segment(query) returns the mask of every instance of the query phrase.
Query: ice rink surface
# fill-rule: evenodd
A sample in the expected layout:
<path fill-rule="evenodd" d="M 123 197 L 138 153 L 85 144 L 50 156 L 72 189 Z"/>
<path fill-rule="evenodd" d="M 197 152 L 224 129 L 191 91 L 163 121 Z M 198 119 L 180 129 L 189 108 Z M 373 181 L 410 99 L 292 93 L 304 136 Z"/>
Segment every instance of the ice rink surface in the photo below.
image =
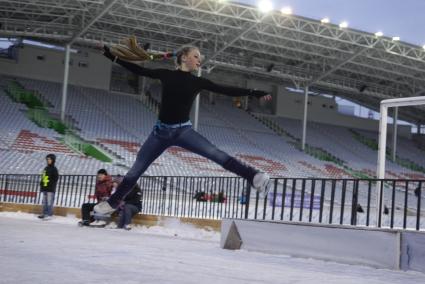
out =
<path fill-rule="evenodd" d="M 274 255 L 243 251 L 231 251 L 220 249 L 218 233 L 197 229 L 189 225 L 172 222 L 163 227 L 156 226 L 149 228 L 139 227 L 129 231 L 122 230 L 78 227 L 75 222 L 79 221 L 72 217 L 57 217 L 49 221 L 38 220 L 35 215 L 20 213 L 0 213 L 0 283 L 41 283 L 45 284 L 68 283 L 219 283 L 295 283 L 299 284 L 316 283 L 337 284 L 356 283 L 381 284 L 398 283 L 425 283 L 425 273 L 396 271 L 328 262 L 318 260 L 295 258 L 283 255 Z"/>

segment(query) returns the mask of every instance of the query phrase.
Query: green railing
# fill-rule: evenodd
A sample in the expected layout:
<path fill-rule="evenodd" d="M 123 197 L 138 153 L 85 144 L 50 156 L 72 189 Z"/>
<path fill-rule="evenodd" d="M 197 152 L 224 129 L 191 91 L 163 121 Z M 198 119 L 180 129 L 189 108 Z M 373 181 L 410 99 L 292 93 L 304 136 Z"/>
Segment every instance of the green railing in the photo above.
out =
<path fill-rule="evenodd" d="M 52 129 L 61 134 L 65 134 L 68 128 L 65 124 L 58 120 L 54 118 L 50 117 L 50 116 L 47 110 L 43 108 L 32 108 L 34 109 L 29 109 L 27 113 L 28 118 L 38 125 L 39 126 L 44 128 L 48 128 Z"/>
<path fill-rule="evenodd" d="M 84 154 L 84 155 L 89 156 L 101 161 L 106 162 L 112 162 L 112 160 L 109 156 L 105 154 L 100 150 L 91 144 L 85 141 L 71 131 L 67 131 L 64 136 L 64 138 L 63 142 L 68 146 L 76 151 L 77 151 Z"/>
<path fill-rule="evenodd" d="M 406 158 L 396 155 L 396 158 L 395 163 L 405 168 L 415 171 L 425 173 L 425 168 L 422 166 Z M 363 144 L 376 151 L 378 150 L 378 143 L 375 139 L 366 137 L 362 135 L 356 131 L 351 129 L 351 133 L 352 133 L 354 138 Z M 387 159 L 392 159 L 391 150 L 387 147 L 386 152 Z"/>
<path fill-rule="evenodd" d="M 71 127 L 69 127 L 64 123 L 50 115 L 42 100 L 38 97 L 36 92 L 27 90 L 16 81 L 13 81 L 9 83 L 6 91 L 9 96 L 16 102 L 24 104 L 28 107 L 27 115 L 29 119 L 42 128 L 50 128 L 63 135 L 63 143 L 78 152 L 104 162 L 112 162 L 111 158 L 96 147 L 80 138 L 77 134 L 71 131 Z"/>

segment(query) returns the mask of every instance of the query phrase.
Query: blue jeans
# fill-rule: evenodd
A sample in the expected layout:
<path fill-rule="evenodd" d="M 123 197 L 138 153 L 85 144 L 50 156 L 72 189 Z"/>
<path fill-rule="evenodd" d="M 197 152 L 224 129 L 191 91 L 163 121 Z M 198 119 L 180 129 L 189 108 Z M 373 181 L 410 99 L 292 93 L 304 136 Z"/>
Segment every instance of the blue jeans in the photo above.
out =
<path fill-rule="evenodd" d="M 119 217 L 118 228 L 123 228 L 128 225 L 131 224 L 132 218 L 140 211 L 138 207 L 136 205 L 130 204 L 124 204 L 123 208 L 121 209 L 119 213 Z"/>
<path fill-rule="evenodd" d="M 54 197 L 55 193 L 53 192 L 42 192 L 42 198 L 43 214 L 41 215 L 48 216 L 52 216 L 53 214 Z"/>
<path fill-rule="evenodd" d="M 201 135 L 192 129 L 190 122 L 187 122 L 180 125 L 169 125 L 158 122 L 154 127 L 148 138 L 142 146 L 137 155 L 136 161 L 126 175 L 114 194 L 109 198 L 108 202 L 113 208 L 117 207 L 119 203 L 137 182 L 140 176 L 144 173 L 154 160 L 160 156 L 169 146 L 178 146 L 211 160 L 220 165 L 225 169 L 234 173 L 246 179 L 252 184 L 253 178 L 258 171 L 255 169 L 242 163 L 219 149 L 205 138 Z"/>

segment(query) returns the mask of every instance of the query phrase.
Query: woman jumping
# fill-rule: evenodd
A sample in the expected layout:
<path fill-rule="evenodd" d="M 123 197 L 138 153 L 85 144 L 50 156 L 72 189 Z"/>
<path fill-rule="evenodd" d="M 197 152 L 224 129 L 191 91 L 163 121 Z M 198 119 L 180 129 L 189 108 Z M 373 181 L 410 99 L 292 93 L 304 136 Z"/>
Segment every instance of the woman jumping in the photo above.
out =
<path fill-rule="evenodd" d="M 138 152 L 136 160 L 113 195 L 106 201 L 98 204 L 94 209 L 97 214 L 109 214 L 113 212 L 123 198 L 133 187 L 141 176 L 151 164 L 156 159 L 170 146 L 178 146 L 209 159 L 220 165 L 225 169 L 244 178 L 258 191 L 263 194 L 267 194 L 271 183 L 269 175 L 242 163 L 233 157 L 222 151 L 193 129 L 189 117 L 191 108 L 196 95 L 203 89 L 233 97 L 250 96 L 270 100 L 271 96 L 264 91 L 227 86 L 216 84 L 205 78 L 194 76 L 192 72 L 198 70 L 201 64 L 201 57 L 199 49 L 191 46 L 183 47 L 176 55 L 177 70 L 145 68 L 133 63 L 122 60 L 113 54 L 108 46 L 103 46 L 103 53 L 106 57 L 138 75 L 161 80 L 162 86 L 162 99 L 158 121 L 150 135 Z"/>

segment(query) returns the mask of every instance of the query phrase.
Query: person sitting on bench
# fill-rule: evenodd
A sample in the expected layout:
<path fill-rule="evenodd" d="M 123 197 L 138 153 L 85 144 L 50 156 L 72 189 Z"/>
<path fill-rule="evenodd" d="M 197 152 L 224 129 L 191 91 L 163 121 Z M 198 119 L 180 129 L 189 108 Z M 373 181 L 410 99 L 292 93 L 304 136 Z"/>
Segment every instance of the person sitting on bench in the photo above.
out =
<path fill-rule="evenodd" d="M 107 200 L 111 196 L 112 186 L 112 180 L 105 169 L 100 169 L 97 173 L 97 179 L 95 189 L 95 196 L 98 203 L 83 203 L 81 210 L 82 220 L 79 224 L 83 226 L 88 226 L 95 221 L 93 214 L 93 210 L 94 206 L 100 202 Z"/>

